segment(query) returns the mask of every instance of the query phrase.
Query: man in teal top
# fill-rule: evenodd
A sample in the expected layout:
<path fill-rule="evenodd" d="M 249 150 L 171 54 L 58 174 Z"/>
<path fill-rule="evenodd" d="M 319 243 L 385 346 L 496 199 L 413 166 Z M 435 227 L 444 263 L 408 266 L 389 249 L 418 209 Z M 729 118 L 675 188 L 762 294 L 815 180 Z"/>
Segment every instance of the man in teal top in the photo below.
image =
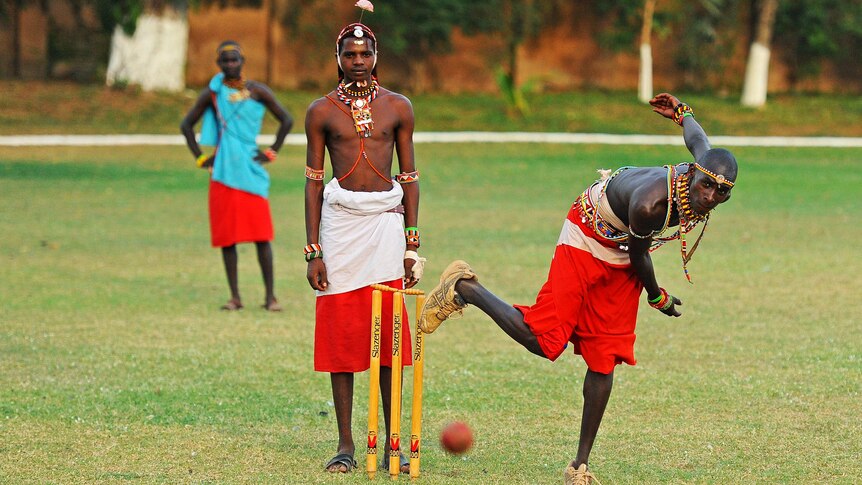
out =
<path fill-rule="evenodd" d="M 270 242 L 274 237 L 268 198 L 270 179 L 262 164 L 273 162 L 293 124 L 293 119 L 265 84 L 245 79 L 241 75 L 244 59 L 240 45 L 233 41 L 225 41 L 217 49 L 217 64 L 222 71 L 215 75 L 184 118 L 180 126 L 190 150 L 197 159 L 197 166 L 210 170 L 209 211 L 212 245 L 221 248 L 231 294 L 231 299 L 221 308 L 225 310 L 240 310 L 243 306 L 238 286 L 236 243 L 255 242 L 266 291 L 264 308 L 270 311 L 282 310 L 274 294 L 273 257 Z M 268 110 L 280 122 L 273 145 L 265 150 L 258 149 L 256 139 L 260 132 L 264 114 Z M 203 117 L 200 144 L 214 146 L 216 150 L 212 156 L 204 154 L 195 136 L 194 125 Z"/>

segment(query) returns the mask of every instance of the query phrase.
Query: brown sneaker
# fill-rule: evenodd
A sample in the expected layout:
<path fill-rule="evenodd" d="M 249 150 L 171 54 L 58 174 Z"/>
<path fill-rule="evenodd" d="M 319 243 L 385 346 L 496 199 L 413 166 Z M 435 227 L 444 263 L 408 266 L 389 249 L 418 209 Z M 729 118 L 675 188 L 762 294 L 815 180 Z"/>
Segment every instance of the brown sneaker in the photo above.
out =
<path fill-rule="evenodd" d="M 465 279 L 478 280 L 477 276 L 465 261 L 455 260 L 445 269 L 440 278 L 440 283 L 428 294 L 419 319 L 419 327 L 425 333 L 429 334 L 435 331 L 447 318 L 454 313 L 462 314 L 462 309 L 467 305 L 455 292 L 455 285 L 458 280 Z"/>
<path fill-rule="evenodd" d="M 587 465 L 585 463 L 580 465 L 577 469 L 571 466 L 567 467 L 564 472 L 564 485 L 587 485 L 594 484 L 601 485 L 592 473 L 588 471 Z"/>

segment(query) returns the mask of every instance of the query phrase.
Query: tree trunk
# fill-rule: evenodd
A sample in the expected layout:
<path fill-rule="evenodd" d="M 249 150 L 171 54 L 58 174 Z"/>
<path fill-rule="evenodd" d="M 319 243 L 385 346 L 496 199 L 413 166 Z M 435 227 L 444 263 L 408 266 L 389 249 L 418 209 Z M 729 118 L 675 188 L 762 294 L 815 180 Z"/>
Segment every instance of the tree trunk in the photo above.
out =
<path fill-rule="evenodd" d="M 640 55 L 640 65 L 638 89 L 638 99 L 642 102 L 647 103 L 653 96 L 652 60 L 651 45 L 651 32 L 654 12 L 657 0 L 646 0 L 644 5 L 643 22 L 641 34 Z"/>
<path fill-rule="evenodd" d="M 272 85 L 274 49 L 274 44 L 273 31 L 275 19 L 275 6 L 273 0 L 263 0 L 263 7 L 267 13 L 266 18 L 266 54 L 265 83 L 268 85 Z"/>
<path fill-rule="evenodd" d="M 112 37 L 110 58 L 105 82 L 108 86 L 131 84 L 138 85 L 145 91 L 163 90 L 170 91 L 179 91 L 185 88 L 185 79 L 184 72 L 186 61 L 188 42 L 188 25 L 186 13 L 165 7 L 159 14 L 153 10 L 149 10 L 139 17 L 134 35 L 127 36 L 118 25 Z"/>
<path fill-rule="evenodd" d="M 754 40 L 751 45 L 745 73 L 745 77 L 741 101 L 742 105 L 750 107 L 760 107 L 765 105 L 768 87 L 768 74 L 770 55 L 770 41 L 778 4 L 778 0 L 763 0 L 757 23 L 757 28 Z"/>
<path fill-rule="evenodd" d="M 10 18 L 12 30 L 12 36 L 11 69 L 13 78 L 21 78 L 21 44 L 20 39 L 21 31 L 20 26 L 21 20 L 19 0 L 14 0 L 10 2 Z"/>

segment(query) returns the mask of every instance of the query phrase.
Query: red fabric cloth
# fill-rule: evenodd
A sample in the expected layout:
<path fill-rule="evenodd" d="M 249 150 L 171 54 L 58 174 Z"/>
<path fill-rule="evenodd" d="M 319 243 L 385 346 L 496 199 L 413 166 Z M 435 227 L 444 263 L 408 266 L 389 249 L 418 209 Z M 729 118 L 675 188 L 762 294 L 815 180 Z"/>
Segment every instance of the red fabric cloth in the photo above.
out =
<path fill-rule="evenodd" d="M 611 373 L 616 365 L 624 362 L 635 366 L 634 350 L 636 318 L 642 284 L 631 266 L 612 265 L 595 258 L 590 252 L 560 243 L 556 249 L 547 280 L 532 306 L 515 305 L 524 315 L 524 320 L 536 336 L 543 351 L 550 360 L 554 360 L 561 355 L 568 342 L 572 342 L 574 353 L 582 355 L 590 370 L 605 374 Z M 585 235 L 591 236 L 592 232 L 578 218 L 576 223 Z"/>
<path fill-rule="evenodd" d="M 322 372 L 361 372 L 370 368 L 371 331 L 371 306 L 372 290 L 369 285 L 349 292 L 332 295 L 325 295 L 316 297 L 316 320 L 314 354 L 314 370 Z M 392 357 L 392 292 L 383 292 L 381 318 L 381 366 L 391 367 Z M 413 303 L 411 298 L 404 303 L 402 324 L 403 334 L 403 343 L 402 366 L 412 365 L 411 335 L 408 314 L 408 303 Z M 401 278 L 383 284 L 397 288 L 404 288 Z"/>
<path fill-rule="evenodd" d="M 268 199 L 260 196 L 232 188 L 218 182 L 211 180 L 209 190 L 209 213 L 212 247 L 222 247 L 231 246 L 238 243 L 250 242 L 271 241 L 274 235 Z"/>

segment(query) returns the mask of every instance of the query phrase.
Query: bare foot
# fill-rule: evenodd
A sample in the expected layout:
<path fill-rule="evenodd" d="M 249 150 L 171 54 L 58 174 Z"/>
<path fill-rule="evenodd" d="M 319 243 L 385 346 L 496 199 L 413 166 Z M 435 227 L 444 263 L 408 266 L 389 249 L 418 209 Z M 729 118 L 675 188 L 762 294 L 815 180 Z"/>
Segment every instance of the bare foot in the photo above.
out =
<path fill-rule="evenodd" d="M 239 310 L 243 308 L 241 301 L 236 299 L 231 299 L 225 304 L 221 306 L 221 310 L 230 311 L 234 311 Z"/>
<path fill-rule="evenodd" d="M 283 311 L 283 309 L 276 299 L 272 299 L 272 300 L 264 304 L 262 307 L 268 311 L 273 312 L 279 312 Z"/>

